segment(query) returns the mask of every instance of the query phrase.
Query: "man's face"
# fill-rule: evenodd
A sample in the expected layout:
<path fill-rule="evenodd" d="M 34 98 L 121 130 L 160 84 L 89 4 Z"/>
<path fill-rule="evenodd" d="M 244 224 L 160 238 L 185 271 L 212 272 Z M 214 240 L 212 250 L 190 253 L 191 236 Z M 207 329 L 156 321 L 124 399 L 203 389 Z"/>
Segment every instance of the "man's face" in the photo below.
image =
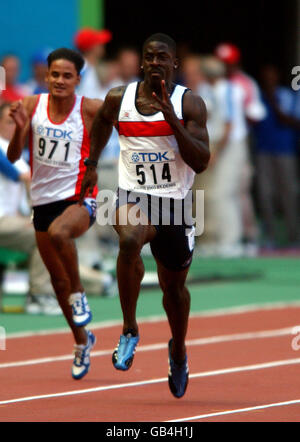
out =
<path fill-rule="evenodd" d="M 182 70 L 183 75 L 185 80 L 186 86 L 190 88 L 195 91 L 197 91 L 197 89 L 200 84 L 200 83 L 204 81 L 204 78 L 200 68 L 200 59 L 197 58 L 193 56 L 189 57 L 186 57 L 183 63 Z"/>
<path fill-rule="evenodd" d="M 8 106 L 3 109 L 2 117 L 1 115 L 0 122 L 0 136 L 9 141 L 12 139 L 14 132 L 15 128 L 15 124 L 14 120 L 9 116 L 10 109 L 9 106 Z"/>
<path fill-rule="evenodd" d="M 15 84 L 17 80 L 17 78 L 19 74 L 19 61 L 17 57 L 13 56 L 7 56 L 2 62 L 2 66 L 4 67 L 6 75 L 6 84 L 10 86 Z"/>
<path fill-rule="evenodd" d="M 122 77 L 127 81 L 131 81 L 133 78 L 138 76 L 139 72 L 140 62 L 139 56 L 135 51 L 131 50 L 124 50 L 121 54 L 119 58 L 119 65 Z"/>
<path fill-rule="evenodd" d="M 53 96 L 59 98 L 65 98 L 75 93 L 75 89 L 80 81 L 80 77 L 77 73 L 74 63 L 70 61 L 64 59 L 60 59 L 52 62 L 49 68 L 48 73 L 46 79 L 50 93 Z"/>
<path fill-rule="evenodd" d="M 166 43 L 152 41 L 145 47 L 143 55 L 143 64 L 145 79 L 149 80 L 151 84 L 161 83 L 162 79 L 168 82 L 172 81 L 174 69 L 177 67 L 177 61 L 175 55 Z"/>
<path fill-rule="evenodd" d="M 46 78 L 48 69 L 46 64 L 42 63 L 36 63 L 33 67 L 34 77 L 38 83 L 44 83 Z"/>

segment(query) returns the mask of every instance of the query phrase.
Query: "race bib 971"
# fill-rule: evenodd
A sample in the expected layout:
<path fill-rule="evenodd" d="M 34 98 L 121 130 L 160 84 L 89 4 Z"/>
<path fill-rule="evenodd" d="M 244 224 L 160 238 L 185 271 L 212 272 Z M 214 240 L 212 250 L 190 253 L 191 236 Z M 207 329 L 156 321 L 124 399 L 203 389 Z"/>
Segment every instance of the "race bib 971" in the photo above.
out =
<path fill-rule="evenodd" d="M 53 139 L 44 136 L 40 136 L 37 140 L 37 144 L 35 147 L 35 151 L 34 156 L 36 161 L 40 163 L 54 167 L 66 168 L 70 169 L 76 166 L 76 162 L 74 145 L 75 143 L 71 140 L 60 140 L 53 138 Z"/>

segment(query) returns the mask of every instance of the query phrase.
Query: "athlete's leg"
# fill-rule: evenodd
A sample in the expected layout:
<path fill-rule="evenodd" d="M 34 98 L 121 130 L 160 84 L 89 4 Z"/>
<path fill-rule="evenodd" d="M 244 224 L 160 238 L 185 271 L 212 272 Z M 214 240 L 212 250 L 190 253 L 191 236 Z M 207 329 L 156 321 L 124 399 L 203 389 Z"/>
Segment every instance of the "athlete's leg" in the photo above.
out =
<path fill-rule="evenodd" d="M 51 281 L 59 303 L 66 319 L 72 331 L 77 344 L 86 344 L 87 336 L 84 327 L 76 327 L 72 318 L 72 309 L 68 301 L 71 291 L 71 285 L 69 277 L 65 269 L 64 263 L 62 261 L 47 232 L 36 232 L 36 239 L 40 254 L 46 267 L 50 273 Z"/>
<path fill-rule="evenodd" d="M 190 308 L 190 295 L 185 283 L 189 268 L 186 268 L 180 271 L 173 271 L 168 269 L 157 260 L 156 259 L 159 282 L 163 293 L 163 305 L 167 315 L 172 334 L 173 342 L 171 353 L 173 360 L 178 363 L 182 362 L 185 358 L 186 353 L 185 340 L 188 327 L 188 323 Z"/>
<path fill-rule="evenodd" d="M 160 285 L 163 292 L 163 305 L 167 314 L 168 319 L 171 330 L 172 337 L 169 341 L 168 350 L 168 366 L 168 382 L 171 393 L 177 398 L 181 398 L 185 393 L 188 384 L 189 376 L 188 362 L 185 344 L 185 339 L 187 332 L 190 307 L 190 294 L 185 286 L 185 282 L 188 271 L 188 268 L 178 271 L 173 271 L 166 268 L 162 263 L 157 260 L 158 273 Z"/>
<path fill-rule="evenodd" d="M 70 206 L 58 217 L 52 222 L 48 230 L 48 233 L 53 245 L 63 264 L 71 285 L 69 293 L 82 292 L 84 291 L 80 280 L 78 260 L 76 245 L 74 239 L 80 236 L 89 228 L 90 218 L 88 211 L 84 206 L 79 206 L 78 203 Z"/>
<path fill-rule="evenodd" d="M 120 301 L 124 320 L 123 329 L 123 333 L 128 329 L 134 330 L 138 335 L 138 326 L 136 320 L 136 311 L 137 301 L 139 294 L 141 282 L 144 275 L 144 266 L 140 254 L 142 248 L 144 244 L 152 240 L 156 234 L 156 230 L 152 225 L 146 224 L 149 222 L 145 217 L 145 225 L 131 225 L 128 220 L 127 225 L 121 225 L 120 219 L 128 219 L 128 212 L 132 206 L 131 204 L 121 206 L 117 211 L 116 216 L 116 224 L 114 227 L 119 236 L 119 252 L 117 260 L 117 273 Z"/>

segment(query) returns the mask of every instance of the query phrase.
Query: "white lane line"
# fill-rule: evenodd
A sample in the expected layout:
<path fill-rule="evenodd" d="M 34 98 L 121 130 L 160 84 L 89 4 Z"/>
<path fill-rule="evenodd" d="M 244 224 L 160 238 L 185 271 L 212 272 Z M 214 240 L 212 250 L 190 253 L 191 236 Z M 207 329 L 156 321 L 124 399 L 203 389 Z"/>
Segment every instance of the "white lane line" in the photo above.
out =
<path fill-rule="evenodd" d="M 277 302 L 271 303 L 253 304 L 238 306 L 207 310 L 191 313 L 190 318 L 206 317 L 213 317 L 244 314 L 260 311 L 277 310 L 289 308 L 300 308 L 300 301 L 291 301 L 289 302 Z M 70 333 L 70 329 L 66 326 L 61 328 L 48 330 L 42 330 L 36 331 L 32 330 L 21 332 L 7 332 L 6 339 L 25 338 L 36 336 L 45 336 L 55 334 L 61 334 Z M 117 326 L 122 326 L 122 320 L 107 320 L 109 321 L 93 322 L 90 328 L 93 330 Z M 141 317 L 137 319 L 139 323 L 163 322 L 167 321 L 166 315 L 154 315 L 149 317 Z"/>
<path fill-rule="evenodd" d="M 187 346 L 197 346 L 215 344 L 225 342 L 231 342 L 243 340 L 260 339 L 264 339 L 285 336 L 289 336 L 293 334 L 294 327 L 289 327 L 275 330 L 266 330 L 223 335 L 187 340 L 186 343 Z M 0 363 L 0 368 L 7 368 L 20 367 L 61 361 L 72 360 L 74 356 L 71 353 L 66 355 L 38 358 L 18 361 L 12 362 Z M 159 350 L 167 348 L 167 343 L 158 343 L 138 347 L 138 352 Z M 108 350 L 103 350 L 90 352 L 92 357 L 97 357 L 111 355 L 113 348 Z"/>
<path fill-rule="evenodd" d="M 248 412 L 259 410 L 267 409 L 270 408 L 287 406 L 291 405 L 300 404 L 300 399 L 297 399 L 293 400 L 267 404 L 244 408 L 229 410 L 212 413 L 203 414 L 201 415 L 166 421 L 164 422 L 185 422 L 189 421 L 205 419 L 220 416 L 243 413 Z"/>
<path fill-rule="evenodd" d="M 146 380 L 135 382 L 127 383 L 110 385 L 78 390 L 68 391 L 57 393 L 53 393 L 41 395 L 22 397 L 0 401 L 0 406 L 14 403 L 27 402 L 29 401 L 63 397 L 77 395 L 92 393 L 96 392 L 142 386 L 159 383 L 167 382 L 167 378 L 158 378 L 154 379 Z M 239 373 L 248 371 L 252 371 L 284 366 L 300 364 L 300 358 L 295 359 L 291 359 L 275 361 L 264 363 L 233 367 L 229 368 L 190 374 L 190 379 L 222 375 L 234 373 Z"/>
<path fill-rule="evenodd" d="M 136 382 L 120 384 L 110 385 L 106 386 L 102 386 L 86 389 L 69 391 L 58 393 L 49 394 L 33 396 L 25 397 L 2 401 L 0 401 L 0 405 L 5 405 L 13 403 L 17 403 L 36 400 L 55 398 L 91 393 L 102 391 L 118 389 L 130 387 L 133 387 L 155 383 L 163 382 L 167 380 L 166 378 L 158 378 L 158 379 Z"/>

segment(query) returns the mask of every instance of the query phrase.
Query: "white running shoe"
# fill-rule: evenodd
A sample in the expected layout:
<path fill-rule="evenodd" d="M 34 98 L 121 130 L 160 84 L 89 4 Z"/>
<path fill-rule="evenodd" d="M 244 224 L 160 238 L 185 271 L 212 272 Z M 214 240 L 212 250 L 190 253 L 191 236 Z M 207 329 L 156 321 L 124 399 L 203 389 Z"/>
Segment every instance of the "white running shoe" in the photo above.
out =
<path fill-rule="evenodd" d="M 96 338 L 91 331 L 87 331 L 87 345 L 74 345 L 74 354 L 75 356 L 72 367 L 72 377 L 77 380 L 81 379 L 84 376 L 88 373 L 90 366 L 90 352 L 96 342 Z"/>
<path fill-rule="evenodd" d="M 85 293 L 77 292 L 78 293 L 71 294 L 69 298 L 69 302 L 72 307 L 73 319 L 74 322 L 76 326 L 84 326 L 88 324 L 91 320 L 92 318 L 92 314 L 89 307 L 86 295 Z"/>

